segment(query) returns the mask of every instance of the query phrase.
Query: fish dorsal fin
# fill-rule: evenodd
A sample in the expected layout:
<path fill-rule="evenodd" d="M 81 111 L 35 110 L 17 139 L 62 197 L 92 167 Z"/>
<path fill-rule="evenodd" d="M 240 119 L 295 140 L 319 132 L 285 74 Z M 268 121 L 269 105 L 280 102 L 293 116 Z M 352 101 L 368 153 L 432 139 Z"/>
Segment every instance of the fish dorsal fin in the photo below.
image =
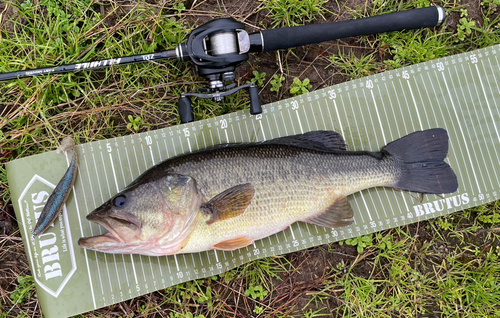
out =
<path fill-rule="evenodd" d="M 246 247 L 247 246 L 253 243 L 253 240 L 250 239 L 246 237 L 238 237 L 238 238 L 227 240 L 219 243 L 215 245 L 214 246 L 213 248 L 217 250 L 230 251 L 240 248 Z"/>
<path fill-rule="evenodd" d="M 304 222 L 330 228 L 336 228 L 346 226 L 352 223 L 352 220 L 345 220 L 353 217 L 353 212 L 351 207 L 346 197 L 342 196 L 331 205 L 324 211 L 314 216 L 302 221 Z"/>
<path fill-rule="evenodd" d="M 340 150 L 347 150 L 347 145 L 344 139 L 341 134 L 334 131 L 312 131 L 307 133 L 291 136 L 283 137 L 264 142 L 266 144 L 273 144 L 288 145 L 315 150 L 325 151 Z"/>
<path fill-rule="evenodd" d="M 228 189 L 217 195 L 200 207 L 201 211 L 206 215 L 210 216 L 210 220 L 207 221 L 207 224 L 211 224 L 217 221 L 221 221 L 235 217 L 243 213 L 253 198 L 255 190 L 253 186 L 249 183 L 245 184 L 242 184 Z"/>

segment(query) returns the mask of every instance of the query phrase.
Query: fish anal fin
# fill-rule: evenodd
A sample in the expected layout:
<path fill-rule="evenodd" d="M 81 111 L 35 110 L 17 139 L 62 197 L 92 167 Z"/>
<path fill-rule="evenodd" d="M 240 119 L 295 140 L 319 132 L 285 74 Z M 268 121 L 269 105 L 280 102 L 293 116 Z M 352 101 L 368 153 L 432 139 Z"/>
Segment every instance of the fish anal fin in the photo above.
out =
<path fill-rule="evenodd" d="M 320 226 L 332 228 L 337 228 L 346 226 L 352 223 L 354 220 L 345 220 L 353 217 L 353 212 L 351 207 L 346 197 L 345 196 L 341 196 L 332 204 L 324 211 L 302 221 L 304 222 Z"/>
<path fill-rule="evenodd" d="M 207 224 L 211 224 L 217 221 L 220 221 L 232 218 L 242 214 L 246 209 L 252 200 L 255 192 L 254 187 L 249 183 L 245 184 L 242 184 L 228 189 L 217 195 L 200 207 L 201 211 L 206 215 L 210 216 L 210 220 L 207 221 Z"/>
<path fill-rule="evenodd" d="M 213 249 L 226 251 L 230 251 L 241 248 L 245 247 L 253 243 L 253 240 L 243 236 L 244 237 L 239 237 L 221 242 L 214 245 Z"/>

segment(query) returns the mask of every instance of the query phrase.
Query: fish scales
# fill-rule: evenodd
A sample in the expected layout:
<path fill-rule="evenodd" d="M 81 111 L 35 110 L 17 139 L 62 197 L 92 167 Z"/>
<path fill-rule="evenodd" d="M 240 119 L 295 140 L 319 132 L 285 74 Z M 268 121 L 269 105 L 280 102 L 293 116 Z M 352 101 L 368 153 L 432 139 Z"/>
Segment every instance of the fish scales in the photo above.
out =
<path fill-rule="evenodd" d="M 151 168 L 119 193 L 89 214 L 87 218 L 105 227 L 109 233 L 79 240 L 78 244 L 82 247 L 110 253 L 129 253 L 151 255 L 163 255 L 198 252 L 212 249 L 231 250 L 247 246 L 255 241 L 283 230 L 295 222 L 300 221 L 331 228 L 346 226 L 352 222 L 353 212 L 346 196 L 364 189 L 381 186 L 424 193 L 453 193 L 458 187 L 456 176 L 449 165 L 444 162 L 448 149 L 448 136 L 446 130 L 437 128 L 413 133 L 388 144 L 380 152 L 348 151 L 341 135 L 335 132 L 321 131 L 277 139 L 270 142 L 220 146 L 172 158 Z"/>
<path fill-rule="evenodd" d="M 382 160 L 374 155 L 366 152 L 351 153 L 333 152 L 328 153 L 298 148 L 290 145 L 267 145 L 216 149 L 209 152 L 198 153 L 186 156 L 165 164 L 162 170 L 171 170 L 183 174 L 189 174 L 196 180 L 204 196 L 209 200 L 219 193 L 238 184 L 251 183 L 255 190 L 254 198 L 243 214 L 225 221 L 215 223 L 208 227 L 204 226 L 205 219 L 200 218 L 192 235 L 212 237 L 218 242 L 237 237 L 245 232 L 252 232 L 256 238 L 263 232 L 272 234 L 281 231 L 296 220 L 304 219 L 324 210 L 341 195 L 345 196 L 369 187 L 390 185 L 398 177 L 396 164 L 391 160 Z M 189 241 L 185 248 L 185 252 L 208 249 L 211 241 L 194 239 Z"/>

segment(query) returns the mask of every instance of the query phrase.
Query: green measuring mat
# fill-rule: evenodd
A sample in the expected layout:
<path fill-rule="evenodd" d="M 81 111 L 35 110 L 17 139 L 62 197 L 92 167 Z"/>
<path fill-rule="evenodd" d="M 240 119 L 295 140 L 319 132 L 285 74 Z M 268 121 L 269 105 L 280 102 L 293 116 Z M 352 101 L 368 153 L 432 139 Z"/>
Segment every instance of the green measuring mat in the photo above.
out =
<path fill-rule="evenodd" d="M 45 202 L 69 164 L 68 157 L 51 152 L 16 160 L 6 164 L 11 195 L 44 315 L 49 318 L 70 316 L 119 302 L 186 281 L 215 275 L 256 259 L 290 252 L 358 236 L 444 215 L 499 199 L 500 145 L 500 90 L 500 45 L 423 63 L 355 80 L 263 106 L 263 113 L 255 116 L 241 111 L 209 119 L 144 133 L 78 145 L 79 169 L 74 188 L 59 219 L 40 238 L 33 238 L 30 233 Z M 379 151 L 384 145 L 412 132 L 437 127 L 446 128 L 450 137 L 449 162 L 459 180 L 459 191 L 442 197 L 427 195 L 422 203 L 405 193 L 391 189 L 377 188 L 362 191 L 348 197 L 354 212 L 354 223 L 344 228 L 329 229 L 298 222 L 284 231 L 261 240 L 250 246 L 232 252 L 216 251 L 160 257 L 106 254 L 80 248 L 77 244 L 78 238 L 104 234 L 103 228 L 86 220 L 85 216 L 131 182 L 147 169 L 170 157 L 218 144 L 260 141 L 317 130 L 334 130 L 342 134 L 351 150 Z"/>

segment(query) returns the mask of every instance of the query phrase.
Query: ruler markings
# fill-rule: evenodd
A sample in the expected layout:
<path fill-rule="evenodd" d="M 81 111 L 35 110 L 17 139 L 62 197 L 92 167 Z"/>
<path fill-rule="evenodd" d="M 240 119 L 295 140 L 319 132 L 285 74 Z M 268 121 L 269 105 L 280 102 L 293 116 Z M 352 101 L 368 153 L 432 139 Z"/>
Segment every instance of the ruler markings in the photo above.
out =
<path fill-rule="evenodd" d="M 177 258 L 177 254 L 175 254 L 173 255 L 177 271 L 179 272 L 180 271 Z"/>
<path fill-rule="evenodd" d="M 393 122 L 394 122 L 396 126 L 397 136 L 394 135 L 392 131 L 391 125 L 389 125 L 389 129 L 392 141 L 393 140 L 400 136 L 400 132 L 398 120 L 393 120 L 396 118 L 392 118 L 391 117 L 392 121 L 390 120 L 386 110 L 386 115 L 387 121 L 388 123 Z M 388 87 L 386 83 L 384 83 L 385 90 L 387 94 L 386 96 L 387 96 L 391 110 L 391 115 L 393 115 L 394 117 L 395 112 L 391 97 L 390 96 Z M 379 90 L 380 94 L 381 94 L 380 88 L 378 86 Z"/>
<path fill-rule="evenodd" d="M 462 136 L 463 142 L 467 156 L 469 160 L 472 173 L 478 189 L 479 193 L 481 193 L 480 185 L 479 184 L 474 167 L 474 163 L 472 160 L 468 146 L 468 141 L 465 136 L 460 120 L 460 116 L 459 116 L 457 111 L 451 94 L 451 90 L 449 88 L 448 82 L 444 73 L 445 72 L 441 72 L 444 83 L 449 97 L 450 95 L 450 102 L 455 116 L 457 120 L 456 121 L 458 125 L 460 132 Z M 470 180 L 468 165 L 465 165 L 468 179 Z M 461 148 L 461 143 L 458 143 L 459 147 L 461 153 L 463 153 L 462 146 Z"/>
<path fill-rule="evenodd" d="M 279 131 L 279 126 L 277 122 L 277 120 L 274 112 L 273 115 L 273 116 L 275 124 L 277 128 L 278 136 L 278 138 L 282 136 L 281 135 Z"/>
<path fill-rule="evenodd" d="M 362 102 L 359 97 L 356 91 L 356 98 L 358 102 L 359 109 L 361 114 L 368 142 L 368 150 L 378 152 L 381 147 L 378 138 L 371 111 L 371 107 L 368 107 L 368 113 L 371 125 L 372 133 L 371 135 L 368 131 L 368 127 L 367 127 L 361 106 L 361 103 L 368 105 L 368 101 L 365 93 L 365 89 L 362 89 L 363 96 L 364 100 Z M 373 193 L 375 193 L 380 201 L 377 202 L 383 202 L 380 196 L 380 192 L 376 188 L 373 192 L 367 189 L 363 191 L 368 194 L 373 204 L 370 208 L 374 210 L 376 216 L 380 221 L 380 215 L 377 207 L 373 198 Z M 373 147 L 371 143 L 371 138 L 372 134 L 375 138 L 376 147 Z M 367 208 L 368 213 L 371 219 L 371 214 Z M 383 133 L 382 125 L 378 128 L 380 128 Z"/>
<path fill-rule="evenodd" d="M 370 210 L 366 202 L 362 192 L 367 191 L 365 190 L 360 192 L 359 193 L 365 206 L 365 210 L 371 222 L 373 220 L 371 215 Z M 355 122 L 355 126 L 357 131 L 357 136 L 362 136 L 361 132 L 360 131 L 357 119 L 357 117 L 353 112 L 353 117 Z M 361 118 L 363 123 L 363 127 L 366 133 L 366 138 L 368 141 L 368 143 L 370 143 L 367 130 L 366 125 L 364 121 L 364 117 L 361 112 Z M 359 138 L 360 145 L 360 149 L 361 151 L 366 150 L 365 146 L 363 143 L 363 138 Z M 359 98 L 357 94 L 357 91 L 355 91 L 355 94 L 357 101 L 358 108 L 360 105 Z M 352 102 L 350 93 L 349 95 L 348 93 L 349 101 L 350 105 L 354 105 Z M 351 135 L 351 140 L 353 140 L 352 133 Z"/>
<path fill-rule="evenodd" d="M 241 140 L 237 140 L 234 129 L 234 124 L 232 124 L 230 125 L 234 140 L 235 143 L 239 143 L 243 142 Z"/>
<path fill-rule="evenodd" d="M 302 135 L 304 132 L 300 118 L 300 117 L 297 109 L 295 112 L 295 113 L 297 117 L 301 133 Z"/>
<path fill-rule="evenodd" d="M 206 132 L 202 131 L 202 135 L 204 144 L 204 147 L 207 148 L 206 137 L 205 138 L 205 133 Z"/>
<path fill-rule="evenodd" d="M 282 118 L 282 122 L 285 122 L 283 114 L 283 111 L 280 111 L 281 116 Z M 285 124 L 284 126 L 283 124 L 283 126 L 285 130 L 285 134 L 288 135 L 288 131 Z"/>
<path fill-rule="evenodd" d="M 387 141 L 385 135 L 384 125 L 382 123 L 376 100 L 376 99 L 373 92 L 373 88 L 369 88 L 371 99 L 372 99 L 376 114 L 379 126 L 383 141 L 383 146 L 384 148 L 386 144 L 387 146 Z M 391 201 L 390 201 L 388 193 L 388 188 L 384 187 L 383 190 L 386 196 L 388 202 L 390 206 L 392 211 Z M 386 209 L 382 209 L 383 213 L 386 219 L 388 217 L 387 214 Z M 365 94 L 365 90 L 363 90 L 364 98 L 368 105 L 368 99 L 367 99 Z M 377 145 L 381 145 L 380 144 L 378 140 L 378 137 L 376 137 L 376 141 Z M 373 128 L 375 128 L 376 127 L 372 120 L 371 123 Z M 380 201 L 381 199 L 379 193 L 381 191 L 377 191 Z M 377 210 L 377 217 L 378 215 L 378 208 Z M 370 114 L 371 119 L 373 118 Z M 377 87 L 379 86 L 378 84 Z M 383 105 L 383 100 L 382 103 Z"/>
<path fill-rule="evenodd" d="M 226 138 L 226 142 L 229 143 L 230 143 L 229 137 L 228 136 L 227 129 L 224 129 L 225 136 Z"/>
<path fill-rule="evenodd" d="M 430 117 L 434 120 L 434 124 L 431 123 L 431 121 L 428 116 L 426 109 L 424 108 L 429 128 L 435 127 L 434 128 L 440 127 L 440 126 L 437 121 L 438 116 L 437 118 L 435 111 L 434 110 L 435 107 L 431 107 L 432 111 L 432 116 Z M 432 105 L 433 103 L 429 94 L 429 90 L 426 85 L 426 83 L 424 79 L 422 74 L 420 72 L 421 83 L 423 83 L 423 92 L 425 92 L 426 97 L 430 104 Z M 422 96 L 424 95 L 421 95 L 421 99 L 423 104 L 424 104 L 423 98 Z M 438 199 L 437 195 L 434 195 L 434 199 Z"/>
<path fill-rule="evenodd" d="M 249 138 L 248 142 L 254 141 L 256 140 L 252 140 L 251 136 L 248 129 L 247 121 L 243 122 L 245 123 L 245 127 L 247 132 L 248 140 Z"/>
<path fill-rule="evenodd" d="M 245 138 L 244 140 L 243 135 L 241 129 L 241 125 L 239 121 L 238 123 L 238 127 L 242 142 L 245 142 Z"/>
<path fill-rule="evenodd" d="M 498 141 L 500 141 L 500 135 L 497 128 L 494 118 L 493 112 L 492 112 L 490 104 L 488 99 L 485 99 L 486 103 L 488 107 L 488 110 L 492 119 L 492 123 L 496 133 Z M 473 65 L 475 65 L 476 71 L 478 75 L 478 79 L 480 83 L 482 91 L 486 97 L 486 92 L 484 86 L 481 76 L 481 75 L 478 68 L 477 63 Z"/>
<path fill-rule="evenodd" d="M 476 129 L 474 124 L 470 125 L 464 123 L 465 128 L 466 126 L 468 136 L 471 143 L 472 152 L 475 158 L 474 157 L 475 167 L 480 162 L 480 158 L 482 158 L 483 166 L 486 166 L 486 158 L 483 153 L 481 147 L 470 140 L 470 138 L 472 135 L 469 129 L 469 126 L 472 126 L 472 131 L 473 129 L 474 136 L 477 136 Z M 468 118 L 472 121 L 473 116 L 471 115 L 470 110 L 466 105 L 462 105 L 461 101 L 467 102 L 467 98 L 464 93 L 464 89 L 460 89 L 463 98 L 457 98 L 457 102 L 460 107 L 458 108 L 462 110 L 462 116 L 464 110 L 467 110 L 468 117 L 463 116 L 461 117 Z M 458 79 L 459 88 L 463 87 L 459 76 L 451 76 L 451 82 L 453 86 L 454 96 L 459 96 L 459 92 L 457 92 L 455 84 L 453 80 L 454 77 Z M 484 175 L 483 177 L 482 169 L 478 169 L 479 171 L 481 180 L 485 180 Z M 491 179 L 490 174 L 487 174 L 489 180 L 492 187 L 494 186 Z M 491 157 L 488 149 L 488 153 L 491 162 Z M 455 65 L 455 73 L 458 73 Z M 481 156 L 479 159 L 478 155 L 478 151 Z M 480 187 L 478 183 L 478 190 Z M 470 90 L 469 86 L 468 88 L 469 92 Z M 493 172 L 496 174 L 496 171 Z"/>
<path fill-rule="evenodd" d="M 293 123 L 293 120 L 289 109 L 287 109 L 290 120 L 290 123 Z M 293 134 L 296 135 L 295 128 L 295 127 L 296 126 L 292 125 Z"/>
<path fill-rule="evenodd" d="M 394 81 L 391 82 L 393 89 L 394 95 L 396 98 L 397 105 L 399 105 L 399 108 L 400 118 L 403 119 L 403 125 L 405 133 L 404 135 L 406 135 L 409 133 L 408 131 L 406 122 L 404 114 L 402 109 L 401 106 L 402 105 L 399 99 L 398 95 L 398 91 L 395 86 L 394 83 Z M 401 136 L 401 131 L 398 131 L 400 134 Z"/>
<path fill-rule="evenodd" d="M 448 158 L 452 157 L 455 162 L 456 169 L 457 169 L 460 175 L 460 179 L 463 180 L 462 170 L 460 168 L 457 157 L 456 152 L 454 148 L 454 144 L 450 139 L 449 147 L 450 149 L 448 153 L 450 154 L 451 151 L 452 155 L 451 157 L 449 154 Z M 443 124 L 446 130 L 449 131 L 451 130 L 446 126 L 448 126 L 445 119 L 446 117 L 444 114 L 442 109 L 443 107 L 439 107 L 438 109 L 440 110 L 441 114 L 441 119 L 443 120 Z M 430 76 L 430 72 L 427 73 L 428 76 L 430 85 L 432 90 L 434 94 L 434 96 L 438 96 L 435 90 L 435 85 L 433 85 L 432 79 Z M 443 103 L 446 103 L 445 99 Z M 454 131 L 454 125 L 452 124 Z M 456 135 L 456 132 L 453 134 Z"/>
<path fill-rule="evenodd" d="M 391 82 L 393 90 L 393 94 L 389 94 L 389 98 L 394 97 L 396 98 L 395 102 L 397 103 L 400 117 L 403 121 L 403 126 L 402 124 L 403 131 L 398 125 L 398 135 L 396 139 L 407 135 L 414 131 L 414 127 L 412 120 L 411 114 L 409 112 L 408 115 L 410 118 L 410 122 L 413 130 L 408 130 L 407 119 L 403 111 L 402 107 L 402 103 L 399 98 L 399 92 L 402 91 L 404 92 L 401 82 L 399 78 L 399 74 L 396 74 L 396 78 Z M 407 203 L 408 194 L 401 190 L 401 196 L 405 205 L 407 211 L 409 210 L 408 201 Z M 395 84 L 396 80 L 399 85 L 399 90 Z M 396 118 L 395 117 L 397 123 L 397 116 Z M 404 95 L 405 99 L 406 101 L 406 97 Z M 392 99 L 391 104 L 392 106 Z"/>
<path fill-rule="evenodd" d="M 186 152 L 183 145 L 184 145 L 183 141 L 180 135 L 178 135 L 179 144 L 181 148 L 181 152 L 179 153 L 183 154 L 187 153 Z M 220 137 L 220 134 L 219 135 L 219 139 L 221 143 L 222 141 Z M 218 133 L 219 133 L 219 129 L 217 129 Z"/>
<path fill-rule="evenodd" d="M 331 112 L 329 109 L 329 104 L 327 99 L 325 99 L 325 105 L 326 111 L 330 119 L 331 127 L 332 130 L 336 131 L 335 125 L 332 117 Z M 339 133 L 341 133 L 340 131 Z M 319 101 L 318 102 L 319 104 Z"/>
<path fill-rule="evenodd" d="M 386 83 L 384 83 L 384 86 L 386 90 L 386 95 L 389 99 L 389 103 L 391 107 L 392 111 L 392 114 L 394 114 L 393 105 L 392 107 L 392 102 L 389 97 L 388 90 Z M 389 129 L 389 135 L 391 139 L 391 140 L 395 140 L 395 137 L 390 124 L 388 125 Z M 389 117 L 385 106 L 383 108 L 387 123 L 390 123 Z M 404 198 L 404 194 L 402 192 L 401 194 L 401 198 L 403 198 L 405 205 L 406 210 L 408 210 L 408 207 Z M 395 211 L 392 207 L 392 205 L 389 201 L 393 217 L 395 216 Z M 382 92 L 380 89 L 380 85 L 376 85 L 379 92 L 379 96 L 382 96 Z M 393 193 L 394 197 L 396 197 L 396 192 L 392 187 L 389 191 Z M 398 125 L 397 121 L 392 121 L 396 123 L 396 127 L 398 130 Z M 400 209 L 399 199 L 396 203 Z M 383 99 L 382 101 L 381 100 L 383 106 L 384 104 Z M 384 139 L 385 137 L 385 131 L 384 133 Z M 385 141 L 385 144 L 387 144 L 387 141 Z M 388 195 L 387 192 L 386 190 L 386 194 Z M 399 131 L 398 134 L 399 136 Z"/>
<path fill-rule="evenodd" d="M 386 139 L 384 130 L 380 115 L 378 108 L 377 102 L 373 92 L 373 89 L 370 89 L 370 92 L 374 106 L 376 112 L 377 118 L 383 139 L 384 147 L 387 143 L 387 141 Z M 372 120 L 372 126 L 375 127 L 375 126 Z M 379 91 L 380 93 L 380 88 Z M 383 105 L 383 100 L 382 103 Z M 378 145 L 378 140 L 377 143 Z"/>
<path fill-rule="evenodd" d="M 414 108 L 417 114 L 418 121 L 420 126 L 420 130 L 422 130 L 424 129 L 423 126 L 419 111 L 419 108 L 415 99 L 411 85 L 410 80 L 407 80 L 406 82 L 410 91 L 410 94 L 413 102 Z"/>
<path fill-rule="evenodd" d="M 319 102 L 318 100 L 317 103 L 318 106 L 316 107 L 319 109 L 322 121 L 323 121 L 323 126 L 325 130 L 329 130 L 328 129 L 325 122 L 324 116 L 322 111 L 322 107 Z M 311 109 L 312 111 L 313 107 L 311 104 Z"/>
<path fill-rule="evenodd" d="M 424 105 L 425 104 L 423 98 L 424 92 L 426 95 L 430 102 L 430 100 L 427 89 L 421 91 L 420 88 L 420 86 L 418 82 L 415 82 L 415 86 L 418 93 L 419 98 L 420 96 L 420 101 L 421 105 Z M 423 107 L 424 114 L 426 119 L 426 125 L 427 129 L 429 129 L 433 127 L 429 118 L 428 112 L 427 111 L 425 107 Z M 435 200 L 438 199 L 438 196 L 434 194 L 432 196 Z M 422 75 L 420 71 L 419 74 L 421 78 L 422 78 Z M 415 106 L 418 107 L 420 106 L 415 103 Z M 434 119 L 435 121 L 435 116 Z"/>
<path fill-rule="evenodd" d="M 495 105 L 498 117 L 499 115 L 500 117 L 500 111 L 496 101 L 498 99 L 494 98 L 493 101 Z M 499 86 L 494 72 L 491 73 L 493 80 L 494 78 L 496 88 L 500 87 Z M 496 65 L 497 69 L 500 69 L 499 64 L 497 57 L 496 55 L 495 58 L 495 59 L 497 63 Z M 493 70 L 493 66 L 492 68 L 491 63 L 489 56 L 488 59 L 488 61 L 490 65 L 490 69 Z M 492 92 L 492 96 L 494 96 L 493 91 Z M 491 87 L 490 85 L 490 89 L 491 91 Z M 484 64 L 483 67 L 484 69 Z"/>
<path fill-rule="evenodd" d="M 305 105 L 301 105 L 304 107 L 300 108 L 303 110 L 305 119 L 306 121 L 308 131 L 311 131 L 311 128 L 307 114 L 306 107 Z M 297 108 L 297 116 L 299 119 L 300 120 L 299 112 Z"/>
<path fill-rule="evenodd" d="M 213 137 L 212 130 L 208 131 L 210 132 L 211 144 L 214 145 L 215 145 L 215 143 L 213 139 Z M 174 149 L 175 151 L 175 148 Z"/>
<path fill-rule="evenodd" d="M 267 124 L 269 132 L 271 139 L 275 139 L 274 138 L 271 127 L 269 121 L 269 116 L 265 116 L 265 117 Z"/>
<path fill-rule="evenodd" d="M 197 265 L 197 263 L 194 257 L 194 253 L 189 254 L 191 255 L 193 267 L 193 270 L 195 274 L 197 279 L 200 277 L 199 274 L 198 270 L 195 268 L 199 267 Z M 197 254 L 201 256 L 199 253 Z"/>
<path fill-rule="evenodd" d="M 94 173 L 97 173 L 96 175 L 96 179 L 98 183 L 99 192 L 101 196 L 101 199 L 105 198 L 103 196 L 101 184 L 99 178 L 99 174 L 97 172 L 98 170 L 95 157 L 93 151 L 92 153 L 92 157 L 94 165 Z M 109 272 L 109 268 L 106 253 L 102 253 L 104 257 L 104 260 L 106 268 L 108 279 L 110 291 L 110 293 L 108 293 L 108 297 L 112 292 L 113 294 L 113 288 L 111 280 L 111 276 Z M 99 225 L 99 234 L 103 235 L 102 234 L 101 227 Z"/>
<path fill-rule="evenodd" d="M 255 127 L 254 120 L 251 120 L 251 121 L 253 128 L 253 132 L 254 130 L 256 140 L 254 141 L 260 141 L 258 136 L 258 132 Z M 265 135 L 264 137 L 264 142 L 265 140 Z"/>
<path fill-rule="evenodd" d="M 100 263 L 98 255 L 96 251 L 94 251 L 95 257 L 95 262 L 97 267 L 98 275 L 96 278 L 98 278 L 97 286 L 98 285 L 102 286 L 101 287 L 101 296 L 105 296 L 104 289 L 104 285 L 102 280 L 100 267 L 99 263 Z M 90 186 L 92 183 L 91 181 L 92 179 L 90 175 L 90 171 L 88 168 L 88 164 L 86 156 L 84 154 L 84 160 L 86 167 L 87 174 L 89 182 L 88 182 Z M 93 224 L 88 221 L 89 223 L 89 227 L 91 235 L 92 236 L 94 236 L 93 229 Z M 92 198 L 93 202 L 93 206 L 96 206 L 94 193 L 91 191 Z M 101 301 L 101 297 L 99 297 L 99 301 Z"/>
<path fill-rule="evenodd" d="M 93 283 L 93 278 L 90 269 L 88 254 L 92 252 L 84 248 L 85 262 L 86 260 L 87 270 L 93 303 L 93 307 L 97 309 Z M 83 194 L 83 203 L 84 201 L 86 211 L 89 211 L 88 207 L 86 193 L 83 181 L 82 168 L 76 170 L 79 175 L 80 184 L 82 189 L 78 191 Z M 82 218 L 78 209 L 77 211 L 80 228 L 81 237 L 85 237 L 84 230 L 82 223 Z M 76 194 L 75 188 L 73 188 L 73 193 Z M 84 157 L 85 155 L 83 154 L 78 157 Z M 94 254 L 97 253 L 93 250 Z M 84 148 L 82 145 L 82 151 Z M 74 195 L 74 196 L 76 200 L 76 195 Z M 96 263 L 97 267 L 98 267 L 97 261 Z M 90 221 L 89 224 L 90 229 Z M 87 171 L 88 173 L 88 168 Z"/>
<path fill-rule="evenodd" d="M 496 176 L 497 184 L 500 184 L 499 177 L 499 172 L 498 174 L 493 163 L 494 163 L 491 157 L 489 149 L 491 147 L 486 147 L 488 154 L 490 158 L 491 166 L 493 167 L 494 171 L 494 175 Z M 497 162 L 500 162 L 499 154 L 496 145 L 496 143 L 493 143 L 494 152 L 495 152 L 497 158 Z M 494 80 L 495 82 L 496 88 L 498 91 L 498 83 L 494 72 L 492 72 L 491 76 Z M 498 99 L 494 98 L 492 98 L 498 113 L 498 106 L 496 100 Z M 491 85 L 489 85 L 492 96 L 494 96 L 494 91 L 491 87 Z M 490 69 L 493 70 L 490 59 L 488 57 L 489 66 L 490 64 Z M 489 134 L 491 135 L 489 128 L 490 125 L 486 125 L 488 129 Z M 483 135 L 482 129 L 482 125 L 479 125 L 479 126 Z M 498 61 L 496 55 L 495 58 L 497 61 L 497 67 L 498 65 Z M 484 65 L 483 63 L 483 68 L 486 73 L 486 69 L 484 69 Z M 470 96 L 472 96 L 471 93 Z M 493 117 L 492 120 L 494 120 Z M 484 110 L 483 113 L 484 115 Z"/>
<path fill-rule="evenodd" d="M 312 108 L 312 103 L 309 103 L 309 111 L 313 113 L 313 116 L 312 116 L 314 120 L 315 124 L 317 128 L 317 130 L 319 130 L 319 126 L 316 119 L 316 116 L 314 116 L 313 107 Z M 318 102 L 318 108 L 320 111 L 321 113 L 321 108 Z M 307 114 L 306 111 L 305 113 Z M 307 116 L 306 117 L 307 119 Z M 323 120 L 324 122 L 324 119 Z"/>
<path fill-rule="evenodd" d="M 336 113 L 340 128 L 340 132 L 344 137 L 345 135 L 341 119 L 340 120 L 340 116 L 339 114 L 337 105 L 336 100 L 333 100 L 334 104 L 334 106 Z M 352 148 L 352 145 L 351 146 Z"/>

